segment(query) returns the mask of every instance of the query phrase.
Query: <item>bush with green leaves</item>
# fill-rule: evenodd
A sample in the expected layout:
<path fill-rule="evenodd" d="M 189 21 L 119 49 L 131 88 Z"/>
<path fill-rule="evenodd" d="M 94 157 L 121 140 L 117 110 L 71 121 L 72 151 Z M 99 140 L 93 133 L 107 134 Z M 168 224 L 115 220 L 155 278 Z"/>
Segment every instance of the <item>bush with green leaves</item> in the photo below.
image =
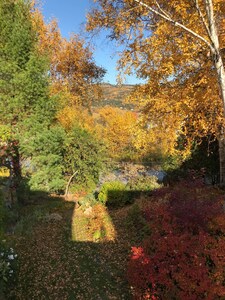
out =
<path fill-rule="evenodd" d="M 59 192 L 64 190 L 66 182 L 63 176 L 63 144 L 66 138 L 66 134 L 64 130 L 61 126 L 55 126 L 48 128 L 39 128 L 38 124 L 35 126 L 30 128 L 30 132 L 26 132 L 21 140 L 21 151 L 25 159 L 24 168 L 24 172 L 28 176 L 29 180 L 29 185 L 32 190 L 50 192 Z M 29 139 L 29 143 L 25 142 Z"/>
<path fill-rule="evenodd" d="M 151 191 L 160 187 L 160 185 L 157 181 L 157 177 L 155 176 L 146 176 L 140 175 L 130 179 L 127 185 L 127 188 L 134 193 L 139 193 L 144 192 L 146 193 L 151 192 Z"/>
<path fill-rule="evenodd" d="M 68 178 L 73 174 L 77 172 L 73 179 L 74 185 L 79 189 L 87 190 L 94 189 L 99 179 L 99 175 L 104 166 L 104 147 L 91 133 L 86 130 L 77 126 L 70 130 L 67 134 L 64 144 L 64 154 L 63 158 L 64 168 L 66 174 Z"/>
<path fill-rule="evenodd" d="M 120 207 L 121 207 L 127 204 L 131 203 L 130 193 L 129 192 L 125 184 L 119 181 L 113 181 L 109 182 L 105 182 L 102 186 L 99 192 L 98 197 L 99 202 L 100 202 L 109 206 Z"/>

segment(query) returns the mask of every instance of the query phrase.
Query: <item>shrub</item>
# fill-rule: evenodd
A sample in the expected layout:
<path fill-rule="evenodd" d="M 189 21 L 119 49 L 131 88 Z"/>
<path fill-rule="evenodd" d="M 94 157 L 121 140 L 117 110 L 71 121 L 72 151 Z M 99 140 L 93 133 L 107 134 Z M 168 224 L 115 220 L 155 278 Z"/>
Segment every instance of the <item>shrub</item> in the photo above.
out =
<path fill-rule="evenodd" d="M 133 247 L 130 261 L 128 267 L 128 279 L 130 283 L 134 288 L 136 299 L 182 299 L 186 300 L 203 299 L 223 299 L 225 295 L 225 288 L 224 284 L 225 274 L 225 256 L 224 252 L 225 246 L 225 225 L 223 207 L 223 202 L 220 195 L 215 195 L 215 190 L 206 188 L 199 183 L 184 181 L 173 189 L 167 190 L 164 189 L 164 193 L 154 195 L 150 206 L 145 208 L 144 215 L 151 228 L 151 235 L 143 242 L 141 247 Z"/>
<path fill-rule="evenodd" d="M 102 204 L 106 204 L 109 206 L 120 207 L 125 205 L 129 203 L 131 203 L 130 195 L 126 187 L 126 185 L 119 181 L 114 181 L 110 182 L 107 182 L 103 184 L 98 195 L 98 199 Z"/>
<path fill-rule="evenodd" d="M 69 192 L 73 194 L 84 194 L 91 193 L 96 187 L 96 182 L 91 178 L 87 178 L 87 176 L 85 180 L 85 178 L 81 181 L 79 177 L 77 178 L 75 176 L 71 185 L 70 184 Z M 77 180 L 77 183 L 76 181 Z"/>
<path fill-rule="evenodd" d="M 63 192 L 65 185 L 65 180 L 63 176 L 63 145 L 66 137 L 66 133 L 60 126 L 56 126 L 48 128 L 41 128 L 39 124 L 38 129 L 33 128 L 32 131 L 25 134 L 21 137 L 20 146 L 24 161 L 22 166 L 24 175 L 26 175 L 29 180 L 28 185 L 32 191 L 58 192 L 56 193 Z M 26 188 L 23 192 L 27 190 L 26 185 L 20 188 L 22 189 Z"/>
<path fill-rule="evenodd" d="M 128 189 L 132 191 L 147 192 L 151 192 L 151 191 L 160 187 L 160 185 L 157 181 L 157 177 L 155 176 L 146 176 L 141 175 L 134 177 L 131 179 L 129 181 L 127 185 Z"/>

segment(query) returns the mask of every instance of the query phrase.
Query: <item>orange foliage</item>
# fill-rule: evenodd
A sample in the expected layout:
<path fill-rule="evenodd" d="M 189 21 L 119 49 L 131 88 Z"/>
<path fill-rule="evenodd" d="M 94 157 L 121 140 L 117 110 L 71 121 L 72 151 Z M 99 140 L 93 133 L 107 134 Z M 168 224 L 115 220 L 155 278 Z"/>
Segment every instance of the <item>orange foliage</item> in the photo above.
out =
<path fill-rule="evenodd" d="M 57 96 L 59 95 L 63 105 L 67 105 L 71 106 L 76 105 L 82 105 L 90 108 L 92 101 L 99 99 L 101 96 L 101 89 L 98 84 L 104 75 L 106 70 L 96 65 L 93 59 L 93 54 L 90 48 L 80 36 L 75 34 L 71 35 L 70 39 L 68 40 L 62 37 L 58 26 L 57 20 L 53 19 L 50 23 L 45 23 L 40 8 L 34 5 L 32 14 L 34 26 L 38 34 L 39 47 L 38 51 L 47 54 L 49 58 L 51 67 L 50 68 L 51 94 Z"/>

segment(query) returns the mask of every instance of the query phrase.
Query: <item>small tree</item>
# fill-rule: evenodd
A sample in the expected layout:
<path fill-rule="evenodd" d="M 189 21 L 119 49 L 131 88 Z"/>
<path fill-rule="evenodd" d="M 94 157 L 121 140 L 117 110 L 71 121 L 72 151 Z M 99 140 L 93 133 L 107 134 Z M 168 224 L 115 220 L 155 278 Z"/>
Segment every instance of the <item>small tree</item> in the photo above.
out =
<path fill-rule="evenodd" d="M 79 188 L 87 189 L 95 186 L 98 181 L 100 172 L 104 165 L 104 149 L 102 144 L 92 135 L 87 131 L 79 127 L 74 127 L 67 135 L 64 145 L 64 168 L 66 175 L 70 178 L 74 173 L 75 175 L 74 182 L 80 186 Z"/>
<path fill-rule="evenodd" d="M 48 128 L 39 123 L 36 124 L 32 123 L 30 130 L 26 132 L 23 136 L 20 141 L 20 148 L 24 158 L 22 162 L 23 166 L 24 175 L 29 178 L 29 185 L 32 190 L 36 190 L 48 192 L 62 192 L 65 187 L 65 180 L 63 175 L 64 171 L 63 162 L 63 146 L 66 136 L 65 132 L 62 127 L 58 126 L 52 126 Z"/>

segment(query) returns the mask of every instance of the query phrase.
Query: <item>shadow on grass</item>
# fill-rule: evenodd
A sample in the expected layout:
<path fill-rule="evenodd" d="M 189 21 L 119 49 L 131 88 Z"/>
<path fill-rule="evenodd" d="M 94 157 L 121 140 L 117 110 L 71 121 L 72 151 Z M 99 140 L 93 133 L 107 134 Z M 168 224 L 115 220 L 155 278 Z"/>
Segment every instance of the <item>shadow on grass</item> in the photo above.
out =
<path fill-rule="evenodd" d="M 15 229 L 8 237 L 14 242 L 19 259 L 18 281 L 8 294 L 6 299 L 80 299 L 85 300 L 106 299 L 132 299 L 132 291 L 128 285 L 126 272 L 131 246 L 139 246 L 145 236 L 151 234 L 141 211 L 136 204 L 123 207 L 112 207 L 106 208 L 100 205 L 96 205 L 91 209 L 77 206 L 74 202 L 67 202 L 58 197 L 53 198 L 44 193 L 38 193 L 32 195 L 29 201 L 20 210 L 21 222 L 25 222 L 22 230 Z M 204 217 L 207 211 L 203 211 L 202 202 L 195 201 L 196 207 L 190 206 L 188 202 L 183 201 L 184 206 L 180 208 L 175 206 L 170 211 L 172 219 L 185 225 L 184 221 L 188 224 L 194 221 L 199 226 L 199 219 Z M 134 199 L 141 196 L 145 204 L 151 206 L 152 201 L 151 191 L 139 191 L 133 192 L 116 191 L 117 198 Z M 179 189 L 173 190 L 166 188 L 159 189 L 153 194 L 165 194 L 165 189 L 169 192 L 173 200 L 178 198 L 195 200 L 190 193 L 192 188 L 186 187 L 181 194 Z M 194 254 L 200 246 L 197 242 L 191 246 L 196 248 L 190 249 Z M 115 191 L 109 191 L 108 197 L 115 197 Z M 188 211 L 190 216 L 184 220 L 183 215 Z M 206 230 L 203 225 L 201 230 Z M 193 192 L 195 187 L 193 184 Z"/>
<path fill-rule="evenodd" d="M 89 212 L 81 207 L 78 208 L 74 202 L 66 202 L 60 197 L 50 197 L 47 193 L 40 191 L 33 191 L 22 205 L 16 208 L 16 215 L 12 216 L 11 228 L 8 232 L 8 239 L 12 241 L 18 254 L 18 278 L 17 283 L 8 293 L 6 299 L 55 299 L 80 299 L 84 300 L 111 299 L 132 299 L 132 291 L 129 286 L 126 277 L 126 269 L 131 247 L 139 244 L 143 238 L 147 227 L 145 221 L 136 207 L 132 211 L 130 206 L 123 207 L 124 203 L 131 204 L 137 197 L 148 198 L 150 203 L 152 191 L 135 190 L 131 191 L 108 191 L 108 199 L 115 199 L 115 196 L 126 201 L 122 203 L 117 203 L 104 210 L 99 209 Z M 174 216 L 179 217 L 175 211 Z M 198 207 L 192 211 L 197 211 Z"/>
<path fill-rule="evenodd" d="M 66 202 L 63 198 L 50 196 L 42 191 L 32 191 L 22 204 L 9 211 L 11 215 L 7 222 L 7 235 L 18 255 L 18 270 L 17 283 L 8 290 L 6 299 L 85 299 L 89 300 L 102 299 L 131 299 L 131 291 L 126 278 L 126 270 L 130 252 L 134 240 L 130 237 L 139 233 L 131 232 L 130 224 L 126 222 L 128 207 L 122 208 L 106 208 L 100 205 L 88 216 L 82 207 L 78 208 L 74 202 Z M 116 196 L 132 200 L 141 195 L 149 196 L 150 192 L 146 191 L 121 192 L 116 190 Z M 115 191 L 109 191 L 108 197 L 115 197 Z"/>
<path fill-rule="evenodd" d="M 12 244 L 18 256 L 18 270 L 17 283 L 8 290 L 6 299 L 60 299 L 94 299 L 131 299 L 130 290 L 126 278 L 126 266 L 130 247 L 129 240 L 120 235 L 121 229 L 117 218 L 115 226 L 113 219 L 107 214 L 102 216 L 106 223 L 100 227 L 100 236 L 97 233 L 94 237 L 87 232 L 87 223 L 88 219 L 84 213 L 79 215 L 80 208 L 76 209 L 76 204 L 73 202 L 67 202 L 59 197 L 49 197 L 45 192 L 33 192 L 23 205 L 16 208 L 17 219 L 15 223 L 11 224 L 11 228 L 7 233 L 7 238 Z M 111 231 L 115 230 L 115 239 L 107 240 L 107 238 L 101 236 L 104 231 L 106 235 L 109 227 Z M 76 238 L 71 238 L 71 227 L 74 236 L 74 229 L 76 232 Z"/>

